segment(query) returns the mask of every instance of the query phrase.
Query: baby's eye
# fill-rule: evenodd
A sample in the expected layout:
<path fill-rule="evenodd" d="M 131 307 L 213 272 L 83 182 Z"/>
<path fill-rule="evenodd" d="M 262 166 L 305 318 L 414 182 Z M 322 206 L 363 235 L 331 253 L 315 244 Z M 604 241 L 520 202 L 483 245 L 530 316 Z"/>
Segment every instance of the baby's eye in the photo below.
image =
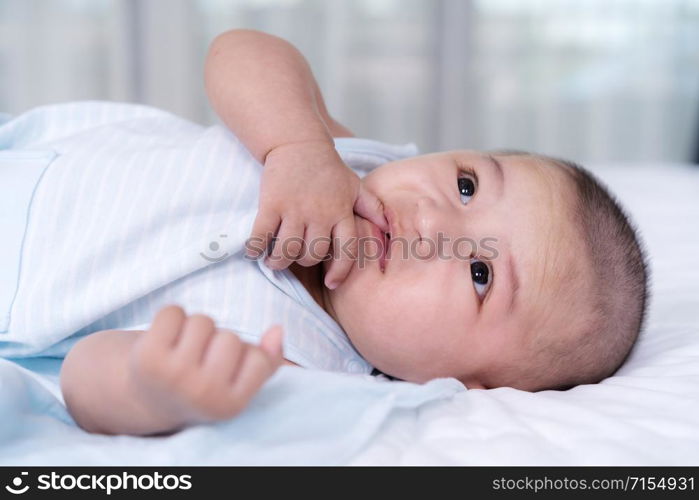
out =
<path fill-rule="evenodd" d="M 471 274 L 475 289 L 480 298 L 483 299 L 492 280 L 489 266 L 481 260 L 473 259 L 471 262 Z"/>
<path fill-rule="evenodd" d="M 475 194 L 476 190 L 476 182 L 470 177 L 458 177 L 457 180 L 460 197 L 463 204 L 467 204 Z"/>

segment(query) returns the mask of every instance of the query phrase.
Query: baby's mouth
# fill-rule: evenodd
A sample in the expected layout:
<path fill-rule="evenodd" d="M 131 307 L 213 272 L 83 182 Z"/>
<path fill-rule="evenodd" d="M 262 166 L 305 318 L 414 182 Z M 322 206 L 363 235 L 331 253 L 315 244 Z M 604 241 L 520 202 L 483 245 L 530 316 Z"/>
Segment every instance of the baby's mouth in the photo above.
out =
<path fill-rule="evenodd" d="M 389 258 L 390 250 L 390 233 L 384 233 L 381 231 L 382 238 L 381 239 L 381 246 L 379 260 L 379 265 L 381 272 L 385 272 Z"/>
<path fill-rule="evenodd" d="M 386 260 L 390 260 L 391 239 L 391 235 L 390 232 L 384 233 L 384 235 L 385 239 L 384 240 L 384 256 Z"/>
<path fill-rule="evenodd" d="M 379 229 L 381 235 L 380 242 L 381 247 L 379 257 L 379 265 L 381 272 L 385 272 L 386 267 L 389 256 L 390 248 L 390 237 L 389 233 L 385 233 Z"/>
<path fill-rule="evenodd" d="M 385 233 L 375 224 L 367 219 L 372 229 L 372 234 L 377 240 L 379 245 L 378 256 L 377 254 L 380 271 L 385 272 L 387 260 L 390 256 L 390 233 Z"/>

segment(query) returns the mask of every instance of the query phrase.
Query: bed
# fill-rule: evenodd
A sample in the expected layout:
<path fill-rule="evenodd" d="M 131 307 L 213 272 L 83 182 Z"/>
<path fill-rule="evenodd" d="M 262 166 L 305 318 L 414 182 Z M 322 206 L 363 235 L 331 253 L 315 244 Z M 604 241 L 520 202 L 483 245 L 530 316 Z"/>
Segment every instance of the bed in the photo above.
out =
<path fill-rule="evenodd" d="M 699 167 L 679 164 L 611 164 L 591 166 L 619 197 L 641 231 L 651 260 L 652 297 L 646 327 L 626 364 L 614 376 L 596 385 L 579 386 L 570 390 L 528 393 L 508 388 L 468 391 L 455 379 L 438 379 L 421 385 L 381 380 L 375 377 L 313 371 L 289 366 L 282 367 L 241 415 L 229 421 L 193 427 L 169 436 L 145 437 L 91 435 L 76 427 L 63 405 L 58 383 L 61 360 L 49 358 L 0 359 L 0 412 L 4 420 L 0 430 L 0 465 L 216 465 L 261 464 L 371 465 L 384 464 L 549 465 L 699 465 L 699 223 Z"/>

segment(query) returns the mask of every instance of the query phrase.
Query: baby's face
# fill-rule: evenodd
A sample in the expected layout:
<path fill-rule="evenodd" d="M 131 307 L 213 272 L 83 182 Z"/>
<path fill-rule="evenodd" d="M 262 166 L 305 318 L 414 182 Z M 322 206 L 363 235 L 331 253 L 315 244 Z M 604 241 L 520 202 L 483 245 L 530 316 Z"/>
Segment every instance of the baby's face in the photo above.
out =
<path fill-rule="evenodd" d="M 457 377 L 470 388 L 497 385 L 497 377 L 508 365 L 525 361 L 536 327 L 543 321 L 554 320 L 556 310 L 551 284 L 563 275 L 557 271 L 575 263 L 575 247 L 569 244 L 575 239 L 565 201 L 573 195 L 561 170 L 536 158 L 521 156 L 495 156 L 495 162 L 486 154 L 469 150 L 438 153 L 388 163 L 367 174 L 361 182 L 383 202 L 386 216 L 391 225 L 390 256 L 383 271 L 376 256 L 376 243 L 364 247 L 367 257 L 358 259 L 344 282 L 337 289 L 327 292 L 335 314 L 359 353 L 380 370 L 401 379 L 418 382 L 445 376 Z M 358 237 L 371 242 L 377 227 L 367 220 L 356 216 Z"/>

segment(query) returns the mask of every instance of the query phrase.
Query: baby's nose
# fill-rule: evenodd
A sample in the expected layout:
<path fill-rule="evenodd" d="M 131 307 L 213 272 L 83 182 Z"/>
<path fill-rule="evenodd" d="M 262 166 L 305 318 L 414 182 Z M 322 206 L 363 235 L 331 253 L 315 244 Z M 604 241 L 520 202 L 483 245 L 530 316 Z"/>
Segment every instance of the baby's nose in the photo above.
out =
<path fill-rule="evenodd" d="M 425 209 L 425 207 L 430 207 L 434 205 L 433 201 L 430 197 L 426 196 L 422 196 L 417 199 L 417 203 L 418 209 Z"/>
<path fill-rule="evenodd" d="M 445 218 L 436 202 L 431 197 L 422 197 L 417 200 L 415 227 L 423 238 L 427 236 L 432 236 L 442 227 Z"/>

